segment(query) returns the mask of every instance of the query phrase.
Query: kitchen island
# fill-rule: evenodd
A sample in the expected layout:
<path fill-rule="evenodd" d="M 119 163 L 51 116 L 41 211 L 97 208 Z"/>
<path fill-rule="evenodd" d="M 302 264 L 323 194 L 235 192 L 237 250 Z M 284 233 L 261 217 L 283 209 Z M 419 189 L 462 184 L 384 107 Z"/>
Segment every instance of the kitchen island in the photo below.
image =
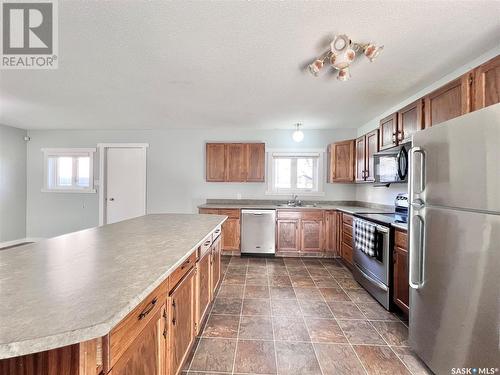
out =
<path fill-rule="evenodd" d="M 144 216 L 118 223 L 72 233 L 36 243 L 0 252 L 0 374 L 95 374 L 100 372 L 117 374 L 130 372 L 141 374 L 141 366 L 152 366 L 150 374 L 177 373 L 191 345 L 220 280 L 220 227 L 227 217 L 216 215 L 159 214 Z M 134 351 L 139 351 L 143 360 L 134 362 Z M 149 361 L 146 355 L 151 346 Z"/>

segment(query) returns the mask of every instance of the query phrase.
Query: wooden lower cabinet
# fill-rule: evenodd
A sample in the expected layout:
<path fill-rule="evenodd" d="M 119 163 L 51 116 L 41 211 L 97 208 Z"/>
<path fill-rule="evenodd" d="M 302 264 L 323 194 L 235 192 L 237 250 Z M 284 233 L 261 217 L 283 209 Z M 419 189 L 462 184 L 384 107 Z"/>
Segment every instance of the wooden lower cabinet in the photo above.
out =
<path fill-rule="evenodd" d="M 346 261 L 349 266 L 353 267 L 353 250 L 352 223 L 353 219 L 352 215 L 347 214 L 342 212 L 342 218 L 341 241 L 341 256 L 344 261 Z"/>
<path fill-rule="evenodd" d="M 393 270 L 393 301 L 405 314 L 409 315 L 409 267 L 408 269 L 409 256 L 407 242 L 407 235 L 406 231 L 397 229 L 395 232 L 395 242 L 393 250 L 393 263 L 394 261 Z"/>
<path fill-rule="evenodd" d="M 340 256 L 340 231 L 341 213 L 337 211 L 325 211 L 325 250 L 333 256 Z"/>
<path fill-rule="evenodd" d="M 214 242 L 212 246 L 210 257 L 211 257 L 210 261 L 211 269 L 211 281 L 210 279 L 211 287 L 211 293 L 212 299 L 215 294 L 216 290 L 220 283 L 221 279 L 221 254 L 222 252 L 221 239 L 219 236 Z"/>
<path fill-rule="evenodd" d="M 110 374 L 115 375 L 165 375 L 165 358 L 166 338 L 165 321 L 167 316 L 165 303 L 160 308 L 155 310 L 148 323 L 119 359 L 113 367 Z"/>
<path fill-rule="evenodd" d="M 324 220 L 314 220 L 302 219 L 300 228 L 301 246 L 301 251 L 308 252 L 319 252 L 323 251 L 324 247 Z"/>
<path fill-rule="evenodd" d="M 167 339 L 168 343 L 167 348 L 167 360 L 170 375 L 175 375 L 181 372 L 182 365 L 185 359 L 188 354 L 195 337 L 195 270 L 193 267 L 177 286 L 170 292 L 167 300 L 168 304 L 168 318 Z"/>
<path fill-rule="evenodd" d="M 196 301 L 196 331 L 198 334 L 202 323 L 203 319 L 212 299 L 212 286 L 211 282 L 212 262 L 212 255 L 210 250 L 200 257 L 196 267 Z"/>
<path fill-rule="evenodd" d="M 299 219 L 277 219 L 277 251 L 286 252 L 298 252 L 300 249 L 299 226 Z"/>
<path fill-rule="evenodd" d="M 222 250 L 225 251 L 231 251 L 231 252 L 240 250 L 240 224 L 241 226 L 240 217 L 240 209 L 212 209 L 200 208 L 199 211 L 200 214 L 211 214 L 229 216 L 222 226 Z"/>

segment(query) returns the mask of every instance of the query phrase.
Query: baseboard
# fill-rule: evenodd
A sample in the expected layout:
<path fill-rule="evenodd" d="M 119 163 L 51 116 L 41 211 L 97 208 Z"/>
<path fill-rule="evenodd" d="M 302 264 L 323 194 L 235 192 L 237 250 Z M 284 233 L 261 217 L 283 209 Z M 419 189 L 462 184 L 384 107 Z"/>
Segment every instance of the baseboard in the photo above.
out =
<path fill-rule="evenodd" d="M 38 242 L 44 239 L 45 238 L 26 237 L 28 238 L 23 238 L 15 240 L 10 241 L 0 242 L 0 249 L 8 247 L 16 246 L 17 245 L 28 242 Z"/>

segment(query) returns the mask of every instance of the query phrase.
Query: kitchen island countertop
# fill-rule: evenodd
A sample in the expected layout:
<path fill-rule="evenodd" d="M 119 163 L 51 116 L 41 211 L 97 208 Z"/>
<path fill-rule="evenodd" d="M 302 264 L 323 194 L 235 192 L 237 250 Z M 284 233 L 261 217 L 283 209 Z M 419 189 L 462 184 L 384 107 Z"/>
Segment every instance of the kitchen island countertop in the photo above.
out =
<path fill-rule="evenodd" d="M 172 273 L 203 241 L 215 228 L 226 220 L 226 216 L 214 215 L 170 214 L 155 214 L 76 232 L 7 250 L 0 251 L 0 359 L 8 358 L 42 351 L 73 344 L 104 336 Z"/>

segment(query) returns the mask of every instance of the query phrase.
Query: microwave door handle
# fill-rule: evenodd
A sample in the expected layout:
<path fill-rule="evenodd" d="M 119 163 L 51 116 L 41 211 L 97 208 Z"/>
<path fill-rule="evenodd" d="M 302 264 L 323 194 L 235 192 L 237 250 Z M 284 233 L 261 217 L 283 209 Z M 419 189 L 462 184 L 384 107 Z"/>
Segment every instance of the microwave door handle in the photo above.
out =
<path fill-rule="evenodd" d="M 401 180 L 405 180 L 406 177 L 408 172 L 408 157 L 406 149 L 403 146 L 398 153 L 397 158 L 397 169 L 398 175 Z M 404 169 L 404 173 L 401 169 L 401 165 L 402 157 L 403 159 L 405 164 Z"/>

